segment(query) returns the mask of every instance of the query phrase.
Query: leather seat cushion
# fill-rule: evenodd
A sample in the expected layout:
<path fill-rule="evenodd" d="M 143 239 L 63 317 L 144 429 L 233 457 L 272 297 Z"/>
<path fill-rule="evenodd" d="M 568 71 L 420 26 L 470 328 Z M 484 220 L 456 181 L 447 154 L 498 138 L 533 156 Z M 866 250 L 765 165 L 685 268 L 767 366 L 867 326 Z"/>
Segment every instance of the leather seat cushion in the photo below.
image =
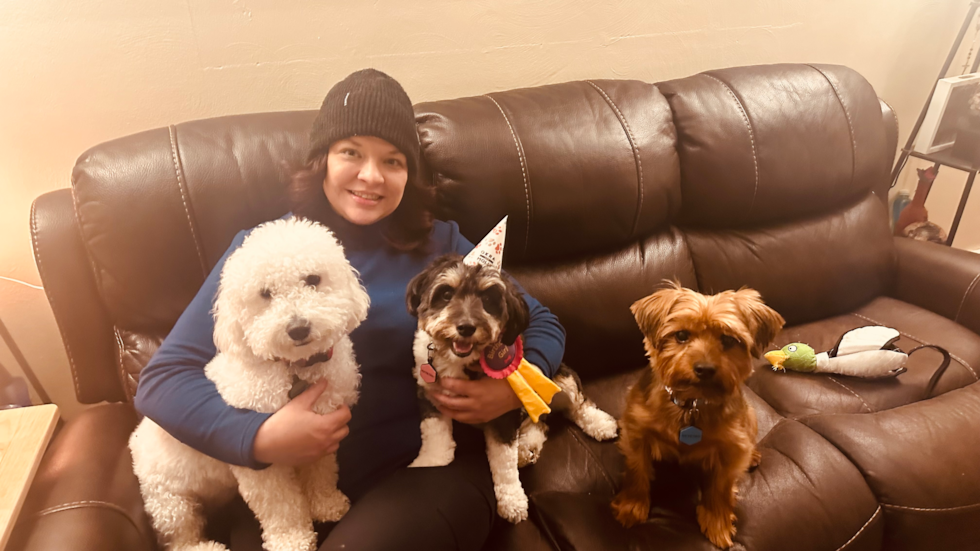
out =
<path fill-rule="evenodd" d="M 765 361 L 761 362 L 747 384 L 777 411 L 783 415 L 796 418 L 821 413 L 865 413 L 882 411 L 921 400 L 931 377 L 942 361 L 941 355 L 936 351 L 925 349 L 910 356 L 907 365 L 908 371 L 896 378 L 875 380 L 826 374 L 774 373 Z M 934 344 L 946 348 L 952 356 L 951 364 L 932 393 L 939 395 L 978 381 L 977 373 L 980 368 L 980 337 L 953 321 L 913 305 L 888 297 L 879 297 L 850 313 L 783 329 L 773 346 L 774 350 L 792 342 L 805 342 L 819 352 L 833 348 L 843 333 L 852 329 L 869 325 L 885 325 L 901 331 L 901 338 L 896 344 L 903 350 L 908 351 L 922 344 Z"/>
<path fill-rule="evenodd" d="M 736 511 L 738 532 L 734 540 L 745 548 L 761 551 L 799 550 L 830 551 L 880 548 L 883 528 L 882 515 L 873 495 L 858 470 L 836 448 L 813 431 L 796 421 L 785 419 L 770 429 L 759 444 L 762 455 L 760 466 L 742 479 Z M 690 473 L 668 464 L 659 465 L 652 489 L 651 518 L 648 522 L 624 531 L 614 519 L 609 505 L 611 496 L 603 492 L 590 493 L 553 491 L 532 494 L 534 517 L 562 550 L 642 549 L 673 549 L 716 550 L 701 534 L 696 522 L 695 510 L 697 494 Z"/>

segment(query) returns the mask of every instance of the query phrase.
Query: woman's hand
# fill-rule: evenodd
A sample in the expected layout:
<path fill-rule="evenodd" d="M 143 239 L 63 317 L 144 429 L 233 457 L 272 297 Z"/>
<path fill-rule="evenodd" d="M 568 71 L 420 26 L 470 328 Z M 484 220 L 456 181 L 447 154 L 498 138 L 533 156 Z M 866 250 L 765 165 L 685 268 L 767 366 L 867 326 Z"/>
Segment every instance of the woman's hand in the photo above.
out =
<path fill-rule="evenodd" d="M 283 464 L 293 466 L 305 465 L 337 450 L 340 442 L 350 432 L 347 425 L 351 418 L 349 407 L 344 406 L 333 412 L 323 415 L 318 414 L 313 411 L 314 404 L 327 387 L 327 380 L 322 380 L 306 390 L 269 418 L 258 428 L 253 444 L 253 454 L 256 460 L 265 463 Z"/>
<path fill-rule="evenodd" d="M 427 395 L 441 413 L 455 420 L 469 424 L 485 423 L 522 406 L 522 404 L 507 381 L 487 377 L 473 381 L 447 377 L 426 386 Z M 449 391 L 457 396 L 448 396 L 442 391 Z"/>

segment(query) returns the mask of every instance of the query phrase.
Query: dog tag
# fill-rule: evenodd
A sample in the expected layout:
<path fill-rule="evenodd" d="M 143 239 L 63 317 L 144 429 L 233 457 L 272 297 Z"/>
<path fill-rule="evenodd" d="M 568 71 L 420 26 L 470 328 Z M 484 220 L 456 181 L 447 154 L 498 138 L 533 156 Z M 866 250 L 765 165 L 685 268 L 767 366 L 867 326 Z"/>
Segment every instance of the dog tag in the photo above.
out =
<path fill-rule="evenodd" d="M 437 378 L 437 374 L 433 367 L 427 363 L 420 366 L 420 375 L 423 381 L 430 384 L 435 382 Z"/>
<path fill-rule="evenodd" d="M 701 441 L 702 437 L 702 431 L 696 427 L 692 426 L 688 426 L 681 429 L 679 433 L 679 441 L 686 445 L 694 445 Z"/>

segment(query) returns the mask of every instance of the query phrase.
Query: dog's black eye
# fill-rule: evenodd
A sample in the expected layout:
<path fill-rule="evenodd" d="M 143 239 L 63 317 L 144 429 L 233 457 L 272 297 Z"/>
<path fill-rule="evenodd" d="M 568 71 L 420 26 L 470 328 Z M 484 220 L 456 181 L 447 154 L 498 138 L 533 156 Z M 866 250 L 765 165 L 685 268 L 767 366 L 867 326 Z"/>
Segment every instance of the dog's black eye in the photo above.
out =
<path fill-rule="evenodd" d="M 263 288 L 260 292 L 260 296 L 265 299 L 271 299 L 272 295 L 272 291 L 271 290 L 267 288 Z"/>
<path fill-rule="evenodd" d="M 739 344 L 738 339 L 729 335 L 722 334 L 720 338 L 722 344 L 725 349 L 729 349 Z"/>
<path fill-rule="evenodd" d="M 684 343 L 688 341 L 690 337 L 689 331 L 682 330 L 675 333 L 675 339 L 680 343 Z"/>
<path fill-rule="evenodd" d="M 480 296 L 483 308 L 486 312 L 494 316 L 499 316 L 503 311 L 503 299 L 501 289 L 497 286 L 493 286 L 481 291 Z"/>
<path fill-rule="evenodd" d="M 455 289 L 448 285 L 441 285 L 437 287 L 433 293 L 433 302 L 437 304 L 444 303 L 448 303 L 453 297 L 455 293 Z"/>
<path fill-rule="evenodd" d="M 314 274 L 312 274 L 307 276 L 304 280 L 306 284 L 310 286 L 315 287 L 321 282 L 321 276 Z"/>

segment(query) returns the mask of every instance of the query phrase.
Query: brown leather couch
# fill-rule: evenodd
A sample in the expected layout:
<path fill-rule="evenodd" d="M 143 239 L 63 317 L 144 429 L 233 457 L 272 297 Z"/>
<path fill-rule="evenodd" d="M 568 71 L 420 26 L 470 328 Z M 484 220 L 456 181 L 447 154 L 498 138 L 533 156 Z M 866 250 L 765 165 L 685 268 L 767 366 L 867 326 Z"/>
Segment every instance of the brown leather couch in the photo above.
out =
<path fill-rule="evenodd" d="M 872 323 L 899 328 L 904 350 L 928 342 L 948 348 L 954 360 L 931 396 L 923 396 L 940 354 L 926 350 L 911 357 L 908 372 L 894 380 L 868 381 L 834 376 L 774 373 L 761 361 L 746 391 L 759 415 L 762 463 L 740 486 L 737 545 L 750 550 L 979 549 L 980 538 L 980 255 L 891 237 L 886 206 L 890 166 L 896 150 L 897 119 L 861 76 L 843 66 L 779 65 L 718 70 L 655 85 L 636 81 L 584 81 L 419 104 L 416 117 L 428 175 L 438 192 L 440 218 L 457 220 L 464 234 L 475 241 L 506 213 L 510 215 L 507 267 L 530 291 L 557 314 L 568 331 L 566 362 L 579 370 L 598 404 L 619 416 L 627 388 L 646 365 L 639 332 L 627 307 L 669 277 L 707 293 L 748 285 L 757 289 L 789 322 L 776 346 L 799 340 L 827 350 L 844 331 Z M 138 420 L 130 402 L 141 370 L 237 231 L 284 214 L 282 161 L 299 162 L 314 111 L 230 116 L 152 130 L 96 146 L 79 157 L 71 187 L 38 197 L 31 219 L 37 264 L 65 343 L 79 401 L 99 404 L 65 425 L 46 454 L 10 549 L 155 550 L 125 441 Z M 623 464 L 613 443 L 598 444 L 557 418 L 539 463 L 521 473 L 532 500 L 530 520 L 513 527 L 502 522 L 493 534 L 489 549 L 713 549 L 694 523 L 694 493 L 687 473 L 664 466 L 655 486 L 653 520 L 631 530 L 620 529 L 608 510 Z"/>

